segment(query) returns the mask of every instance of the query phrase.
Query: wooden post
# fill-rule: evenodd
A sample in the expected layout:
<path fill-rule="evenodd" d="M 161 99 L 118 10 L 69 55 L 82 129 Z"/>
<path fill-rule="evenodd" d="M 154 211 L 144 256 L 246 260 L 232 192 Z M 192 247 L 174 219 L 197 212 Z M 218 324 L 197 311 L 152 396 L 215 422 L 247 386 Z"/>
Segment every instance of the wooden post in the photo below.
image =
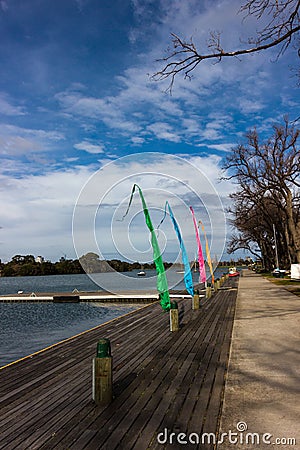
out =
<path fill-rule="evenodd" d="M 92 397 L 97 405 L 105 406 L 112 402 L 112 359 L 111 354 L 110 341 L 104 338 L 99 340 L 97 346 L 97 355 L 93 360 L 92 393 Z"/>
<path fill-rule="evenodd" d="M 170 316 L 170 331 L 172 332 L 179 331 L 179 318 L 178 309 L 178 305 L 176 301 L 172 301 L 171 303 Z"/>
<path fill-rule="evenodd" d="M 206 292 L 206 297 L 208 300 L 211 296 L 211 284 L 209 283 L 207 283 Z"/>
<path fill-rule="evenodd" d="M 192 309 L 194 310 L 198 310 L 199 308 L 200 301 L 199 298 L 199 291 L 196 291 L 196 293 L 194 293 L 192 300 Z"/>
<path fill-rule="evenodd" d="M 216 279 L 214 285 L 214 290 L 217 292 L 219 288 L 219 279 Z"/>

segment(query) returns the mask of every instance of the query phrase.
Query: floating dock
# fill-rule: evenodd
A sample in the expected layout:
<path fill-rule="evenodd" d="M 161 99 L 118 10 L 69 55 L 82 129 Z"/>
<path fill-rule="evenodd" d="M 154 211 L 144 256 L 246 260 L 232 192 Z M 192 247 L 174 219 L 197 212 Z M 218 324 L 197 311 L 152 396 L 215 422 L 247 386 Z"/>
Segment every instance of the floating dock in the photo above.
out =
<path fill-rule="evenodd" d="M 183 433 L 196 439 L 195 433 L 200 437 L 205 433 L 217 433 L 220 418 L 236 300 L 237 289 L 220 290 L 207 300 L 201 299 L 199 310 L 191 310 L 191 299 L 178 299 L 180 329 L 176 332 L 169 332 L 169 313 L 163 311 L 158 302 L 144 306 L 135 311 L 43 350 L 0 369 L 0 449 L 95 450 L 133 449 L 138 450 L 172 448 L 190 448 L 176 443 L 176 436 Z M 108 338 L 111 343 L 113 362 L 113 402 L 105 407 L 96 407 L 92 399 L 92 359 L 95 355 L 97 342 L 101 338 Z M 202 449 L 214 449 L 213 442 L 198 447 Z M 228 280 L 228 286 L 236 287 L 237 280 Z M 166 438 L 165 446 L 160 442 Z"/>
<path fill-rule="evenodd" d="M 82 292 L 66 292 L 62 293 L 38 293 L 11 295 L 4 295 L 0 296 L 0 303 L 15 303 L 38 302 L 70 303 L 89 302 L 112 303 L 150 303 L 157 302 L 159 298 L 157 292 L 150 293 L 144 292 L 123 294 L 121 293 L 111 294 L 103 292 L 88 292 L 90 293 Z M 192 299 L 190 295 L 183 293 L 170 292 L 170 297 L 175 299 L 178 298 Z"/>

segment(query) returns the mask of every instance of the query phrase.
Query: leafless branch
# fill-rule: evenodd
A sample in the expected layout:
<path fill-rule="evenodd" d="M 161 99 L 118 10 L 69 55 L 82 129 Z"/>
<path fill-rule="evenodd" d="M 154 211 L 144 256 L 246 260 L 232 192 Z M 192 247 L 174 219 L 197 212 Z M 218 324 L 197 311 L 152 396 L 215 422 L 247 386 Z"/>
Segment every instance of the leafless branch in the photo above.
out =
<path fill-rule="evenodd" d="M 300 0 L 287 0 L 283 1 L 275 0 L 250 0 L 240 10 L 259 19 L 266 15 L 270 16 L 270 20 L 262 30 L 258 31 L 255 38 L 249 38 L 248 43 L 253 47 L 236 50 L 225 50 L 221 44 L 221 33 L 217 31 L 212 31 L 208 40 L 208 51 L 200 52 L 194 43 L 192 37 L 189 42 L 182 39 L 174 33 L 171 34 L 173 51 L 167 56 L 158 60 L 165 63 L 162 69 L 151 76 L 155 81 L 169 79 L 171 80 L 167 91 L 171 92 L 174 84 L 175 78 L 179 73 L 183 73 L 185 78 L 191 78 L 191 73 L 197 67 L 199 63 L 205 60 L 215 60 L 216 64 L 226 57 L 237 57 L 258 52 L 279 46 L 280 48 L 278 55 L 279 56 L 287 49 L 300 30 L 299 17 Z"/>

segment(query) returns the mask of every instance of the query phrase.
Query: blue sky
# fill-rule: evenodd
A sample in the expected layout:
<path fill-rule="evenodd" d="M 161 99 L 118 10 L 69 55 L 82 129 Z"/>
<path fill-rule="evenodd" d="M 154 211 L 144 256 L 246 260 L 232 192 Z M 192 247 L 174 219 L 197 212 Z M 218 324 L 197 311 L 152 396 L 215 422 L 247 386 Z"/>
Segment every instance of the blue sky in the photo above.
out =
<path fill-rule="evenodd" d="M 294 73 L 295 51 L 291 47 L 277 60 L 277 50 L 214 64 L 205 61 L 199 65 L 192 80 L 177 79 L 171 96 L 165 93 L 167 83 L 153 81 L 149 76 L 162 67 L 157 59 L 163 56 L 169 44 L 171 31 L 188 39 L 191 35 L 198 45 L 204 45 L 211 29 L 222 30 L 224 48 L 237 48 L 243 46 L 240 40 L 251 36 L 258 25 L 252 18 L 242 21 L 243 16 L 237 12 L 242 2 L 234 0 L 207 1 L 151 0 L 62 0 L 58 2 L 47 0 L 0 0 L 0 208 L 0 258 L 5 262 L 16 254 L 35 254 L 55 261 L 64 255 L 71 258 L 76 257 L 72 234 L 72 220 L 77 199 L 81 192 L 90 188 L 89 180 L 97 179 L 98 196 L 89 202 L 85 197 L 86 207 L 92 204 L 93 237 L 111 232 L 113 216 L 118 238 L 127 235 L 128 245 L 119 250 L 115 245 L 115 237 L 109 246 L 98 242 L 90 249 L 91 242 L 80 228 L 80 251 L 98 250 L 105 257 L 139 260 L 144 258 L 145 229 L 142 215 L 137 213 L 133 237 L 129 228 L 124 228 L 114 214 L 121 204 L 125 207 L 133 183 L 138 182 L 144 191 L 157 223 L 165 201 L 174 197 L 174 208 L 181 221 L 191 258 L 194 252 L 193 230 L 187 207 L 191 200 L 198 218 L 206 223 L 209 239 L 214 235 L 213 253 L 222 256 L 225 240 L 231 229 L 223 224 L 223 210 L 215 204 L 228 205 L 227 195 L 235 188 L 230 182 L 218 182 L 222 160 L 229 150 L 242 140 L 246 131 L 255 125 L 263 137 L 270 134 L 273 124 L 281 121 L 284 113 L 294 120 L 298 115 L 299 90 Z M 178 251 L 172 230 L 165 226 L 165 240 L 169 242 L 166 259 Z M 100 220 L 102 199 L 115 189 L 116 195 L 111 195 L 105 205 L 111 213 Z M 184 181 L 185 192 L 169 182 L 175 173 L 177 182 Z M 217 209 L 221 218 L 219 224 L 214 214 Z M 141 206 L 137 197 L 135 207 Z M 125 177 L 126 184 L 118 183 Z M 148 253 L 144 260 L 152 259 Z M 193 189 L 196 197 L 190 196 Z"/>

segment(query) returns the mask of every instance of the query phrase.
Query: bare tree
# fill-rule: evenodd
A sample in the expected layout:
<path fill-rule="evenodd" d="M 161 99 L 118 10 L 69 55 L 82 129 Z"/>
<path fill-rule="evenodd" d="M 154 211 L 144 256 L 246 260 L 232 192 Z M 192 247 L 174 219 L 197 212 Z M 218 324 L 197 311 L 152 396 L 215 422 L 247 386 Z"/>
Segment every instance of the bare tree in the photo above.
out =
<path fill-rule="evenodd" d="M 256 215 L 264 216 L 264 222 L 260 219 L 266 232 L 271 235 L 270 227 L 272 223 L 280 223 L 281 235 L 280 240 L 284 239 L 287 247 L 290 262 L 300 262 L 300 213 L 299 209 L 300 201 L 300 152 L 298 146 L 298 141 L 300 130 L 289 124 L 288 119 L 284 118 L 284 124 L 274 126 L 274 134 L 265 142 L 260 142 L 258 134 L 255 129 L 246 134 L 247 144 L 239 144 L 226 159 L 223 167 L 227 172 L 225 179 L 235 179 L 239 187 L 238 194 L 248 202 L 245 210 L 248 215 L 252 204 Z M 240 219 L 241 204 L 236 210 L 237 225 L 246 225 Z M 273 209 L 268 206 L 273 204 Z M 267 242 L 264 237 L 263 243 Z M 258 243 L 258 238 L 254 241 Z"/>
<path fill-rule="evenodd" d="M 250 37 L 247 42 L 248 48 L 232 50 L 225 50 L 222 45 L 220 32 L 215 31 L 211 32 L 207 44 L 207 49 L 198 49 L 194 43 L 192 37 L 188 42 L 174 33 L 171 34 L 172 38 L 172 49 L 166 57 L 159 60 L 164 63 L 163 68 L 152 76 L 156 80 L 171 79 L 168 90 L 171 91 L 174 83 L 175 77 L 180 73 L 184 74 L 184 78 L 191 78 L 191 74 L 202 61 L 207 60 L 212 60 L 219 62 L 226 57 L 236 57 L 269 49 L 273 47 L 279 47 L 278 57 L 290 46 L 292 42 L 296 42 L 296 49 L 299 57 L 299 33 L 300 29 L 299 16 L 300 0 L 250 0 L 240 7 L 240 11 L 247 16 L 253 16 L 258 20 L 268 18 L 267 25 L 263 26 L 261 30 L 258 30 L 255 37 Z"/>
<path fill-rule="evenodd" d="M 230 222 L 235 230 L 228 243 L 228 252 L 232 253 L 239 249 L 243 249 L 252 253 L 256 258 L 261 259 L 265 268 L 269 271 L 277 265 L 275 249 L 274 228 L 275 228 L 278 259 L 281 267 L 289 267 L 290 261 L 289 252 L 285 232 L 286 227 L 284 214 L 282 210 L 278 209 L 276 204 L 272 196 L 265 196 L 259 191 L 253 192 L 241 189 L 230 196 L 233 201 L 233 205 L 226 211 L 231 214 L 232 218 Z"/>

